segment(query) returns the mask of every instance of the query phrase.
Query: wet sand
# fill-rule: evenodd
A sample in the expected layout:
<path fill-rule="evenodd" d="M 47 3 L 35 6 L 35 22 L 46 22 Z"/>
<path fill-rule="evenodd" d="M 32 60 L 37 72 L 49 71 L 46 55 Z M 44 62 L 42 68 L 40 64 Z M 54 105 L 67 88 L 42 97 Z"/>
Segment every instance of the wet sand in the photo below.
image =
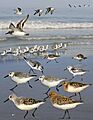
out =
<path fill-rule="evenodd" d="M 93 77 L 93 51 L 93 46 L 92 44 L 86 45 L 88 44 L 83 45 L 73 44 L 69 44 L 66 51 L 65 50 L 64 55 L 61 50 L 61 57 L 56 60 L 60 63 L 57 63 L 54 61 L 47 63 L 46 64 L 47 60 L 46 59 L 42 59 L 42 57 L 35 57 L 32 59 L 40 61 L 43 64 L 44 68 L 44 73 L 46 76 L 49 75 L 54 76 L 60 78 L 65 78 L 65 76 L 69 80 L 72 76 L 68 71 L 64 71 L 64 68 L 69 65 L 73 65 L 78 66 L 85 69 L 90 70 L 83 76 L 83 80 L 82 82 L 86 83 L 90 83 L 93 84 L 92 75 Z M 10 78 L 8 78 L 4 79 L 3 77 L 8 73 L 11 71 L 15 71 L 28 72 L 29 70 L 29 66 L 23 61 L 25 60 L 19 60 L 13 59 L 10 60 L 6 58 L 4 60 L 0 59 L 0 66 L 1 70 L 0 75 L 0 107 L 0 118 L 3 120 L 7 119 L 11 120 L 15 119 L 14 120 L 24 119 L 23 117 L 25 113 L 25 111 L 18 110 L 11 101 L 7 102 L 8 103 L 3 103 L 4 100 L 12 93 L 9 89 L 13 87 L 15 84 L 16 83 L 12 82 Z M 93 118 L 93 94 L 93 86 L 92 86 L 85 90 L 81 93 L 84 104 L 79 106 L 74 109 L 70 110 L 71 120 L 92 120 Z M 47 91 L 48 87 L 45 86 L 40 83 L 40 81 L 36 82 L 33 81 L 36 79 L 34 79 L 30 81 L 30 82 L 33 87 L 32 89 L 27 86 L 29 85 L 25 84 L 22 84 L 18 86 L 15 90 L 16 94 L 19 96 L 30 97 L 43 100 L 42 99 L 47 96 L 43 93 Z M 36 116 L 37 120 L 49 120 L 53 119 L 54 120 L 58 120 L 64 113 L 64 111 L 62 110 L 57 109 L 52 106 L 49 100 L 47 100 L 45 104 L 39 107 L 37 111 L 36 112 Z M 74 55 L 78 53 L 82 53 L 89 58 L 87 60 L 83 61 L 80 64 L 77 60 L 73 60 L 72 57 Z M 64 91 L 61 87 L 59 93 L 66 96 L 70 96 L 72 94 L 65 92 Z M 80 76 L 77 76 L 72 80 L 75 81 L 81 82 L 81 77 Z M 29 120 L 34 118 L 31 115 L 32 111 L 29 111 L 29 113 L 26 119 Z M 41 74 L 40 72 L 36 71 L 38 78 Z M 74 97 L 74 99 L 79 100 L 79 97 L 77 96 L 78 97 Z M 56 89 L 54 88 L 50 89 L 56 91 Z"/>

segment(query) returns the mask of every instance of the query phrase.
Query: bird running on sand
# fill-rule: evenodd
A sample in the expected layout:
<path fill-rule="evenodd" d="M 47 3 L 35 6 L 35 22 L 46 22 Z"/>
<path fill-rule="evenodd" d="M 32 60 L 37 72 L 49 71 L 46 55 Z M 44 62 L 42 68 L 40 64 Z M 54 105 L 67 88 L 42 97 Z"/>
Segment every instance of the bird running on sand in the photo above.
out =
<path fill-rule="evenodd" d="M 82 100 L 80 92 L 92 85 L 93 84 L 86 84 L 78 82 L 72 82 L 66 81 L 62 81 L 62 82 L 58 87 L 58 88 L 62 86 L 63 86 L 65 91 L 71 93 L 76 93 L 74 95 L 70 96 L 70 98 L 76 96 L 77 94 L 78 93 L 81 101 L 81 98 Z"/>
<path fill-rule="evenodd" d="M 60 57 L 60 55 L 52 54 L 47 54 L 49 55 L 45 55 L 44 58 L 45 59 L 46 58 L 50 61 L 47 61 L 47 63 L 51 62 L 53 59 L 57 64 L 58 62 L 56 59 Z"/>
<path fill-rule="evenodd" d="M 36 81 L 40 80 L 42 84 L 49 87 L 49 88 L 45 94 L 49 94 L 47 93 L 51 90 L 49 89 L 56 86 L 56 90 L 58 91 L 58 87 L 57 89 L 59 83 L 65 80 L 66 79 L 61 79 L 51 76 L 47 76 L 43 75 L 39 77 L 40 78 L 34 81 Z"/>
<path fill-rule="evenodd" d="M 87 57 L 82 54 L 78 54 L 75 56 L 71 58 L 74 59 L 81 61 L 87 59 Z"/>
<path fill-rule="evenodd" d="M 25 119 L 27 115 L 29 110 L 33 110 L 34 109 L 33 113 L 32 114 L 33 117 L 35 117 L 35 113 L 37 109 L 40 105 L 44 104 L 44 101 L 40 100 L 37 100 L 32 98 L 18 97 L 14 94 L 10 95 L 9 95 L 8 99 L 4 101 L 4 103 L 8 101 L 9 100 L 11 100 L 15 105 L 18 109 L 26 111 L 26 114 L 24 116 Z"/>
<path fill-rule="evenodd" d="M 29 59 L 25 57 L 23 57 L 25 61 L 30 67 L 29 74 L 32 69 L 33 74 L 34 73 L 35 73 L 33 69 L 41 71 L 43 75 L 43 73 L 44 67 L 42 66 L 40 62 L 36 61 L 34 61 L 31 59 Z"/>
<path fill-rule="evenodd" d="M 33 78 L 34 78 L 38 75 L 31 75 L 27 73 L 19 72 L 10 72 L 9 74 L 4 77 L 5 78 L 10 76 L 13 81 L 17 83 L 16 84 L 13 88 L 9 89 L 13 91 L 19 84 L 26 83 L 27 82 L 30 88 L 31 87 L 32 89 L 32 86 L 31 86 L 29 81 Z"/>
<path fill-rule="evenodd" d="M 69 109 L 72 109 L 81 104 L 83 104 L 83 102 L 82 101 L 78 101 L 65 96 L 59 94 L 54 91 L 51 91 L 48 96 L 49 97 L 51 102 L 54 107 L 60 109 L 65 110 L 65 112 L 62 118 L 63 120 L 65 117 L 67 113 L 68 115 L 68 119 L 70 119 L 71 118 L 69 113 Z"/>
<path fill-rule="evenodd" d="M 72 80 L 75 76 L 79 75 L 82 76 L 89 70 L 84 70 L 84 69 L 72 66 L 67 66 L 66 69 L 63 70 L 67 70 L 73 75 Z"/>
<path fill-rule="evenodd" d="M 9 28 L 10 29 L 12 29 L 5 34 L 8 34 L 16 36 L 25 36 L 30 35 L 24 31 L 23 30 L 24 25 L 27 20 L 28 20 L 29 16 L 28 14 L 25 18 L 18 22 L 16 26 L 12 23 L 10 23 Z"/>

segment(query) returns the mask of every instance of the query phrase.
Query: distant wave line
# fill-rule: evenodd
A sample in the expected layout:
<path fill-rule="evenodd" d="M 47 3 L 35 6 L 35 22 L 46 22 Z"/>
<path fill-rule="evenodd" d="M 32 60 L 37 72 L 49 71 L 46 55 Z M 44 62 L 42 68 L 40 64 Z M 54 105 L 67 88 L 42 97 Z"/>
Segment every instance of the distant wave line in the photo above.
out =
<path fill-rule="evenodd" d="M 30 41 L 37 40 L 35 41 L 42 40 L 50 40 L 48 41 L 57 40 L 61 40 L 74 41 L 78 41 L 78 39 L 81 39 L 85 41 L 88 39 L 88 42 L 90 42 L 89 39 L 92 40 L 93 39 L 93 35 L 80 35 L 82 36 L 78 35 L 80 36 L 42 36 L 44 37 L 40 36 L 35 36 L 37 37 L 33 36 L 23 37 L 19 37 L 16 39 L 21 40 Z M 14 36 L 5 37 L 7 36 L 1 36 L 0 39 L 0 41 L 5 41 L 13 39 L 12 40 L 12 42 L 14 38 L 14 41 L 16 37 Z"/>
<path fill-rule="evenodd" d="M 93 28 L 93 23 L 86 22 L 78 23 L 70 23 L 60 22 L 52 21 L 54 22 L 46 21 L 42 21 L 38 20 L 40 21 L 31 21 L 27 22 L 24 28 L 27 29 L 72 29 L 87 28 Z M 8 27 L 11 21 L 7 21 L 7 22 L 0 21 L 0 29 L 8 29 Z"/>

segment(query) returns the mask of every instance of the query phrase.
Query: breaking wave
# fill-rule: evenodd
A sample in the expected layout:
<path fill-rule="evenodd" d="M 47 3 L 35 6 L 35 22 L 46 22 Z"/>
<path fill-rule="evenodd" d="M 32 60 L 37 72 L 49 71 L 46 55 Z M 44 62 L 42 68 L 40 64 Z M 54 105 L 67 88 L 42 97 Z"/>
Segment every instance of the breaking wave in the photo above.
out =
<path fill-rule="evenodd" d="M 37 21 L 29 21 L 26 23 L 24 28 L 27 29 L 76 29 L 83 28 L 81 29 L 86 28 L 93 28 L 93 23 L 86 22 L 78 23 L 68 23 L 62 22 L 52 21 L 54 22 L 50 21 L 39 20 Z M 7 29 L 11 21 L 0 21 L 0 29 Z M 16 24 L 15 22 L 14 24 Z"/>

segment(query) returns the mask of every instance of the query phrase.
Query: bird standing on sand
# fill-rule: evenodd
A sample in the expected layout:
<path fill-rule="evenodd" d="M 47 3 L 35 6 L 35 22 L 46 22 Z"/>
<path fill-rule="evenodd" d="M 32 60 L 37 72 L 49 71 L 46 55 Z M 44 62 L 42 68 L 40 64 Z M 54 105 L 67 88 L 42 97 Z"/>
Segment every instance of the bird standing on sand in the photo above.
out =
<path fill-rule="evenodd" d="M 93 84 L 86 84 L 78 82 L 72 82 L 66 81 L 62 81 L 62 82 L 58 87 L 58 88 L 62 86 L 64 87 L 64 91 L 71 93 L 76 93 L 74 95 L 70 96 L 70 98 L 76 96 L 77 94 L 78 93 L 81 101 L 81 98 L 82 100 L 80 92 L 92 85 Z"/>
<path fill-rule="evenodd" d="M 40 100 L 37 100 L 32 98 L 18 97 L 14 94 L 10 95 L 9 95 L 8 99 L 4 101 L 4 103 L 8 101 L 9 100 L 11 100 L 15 105 L 18 109 L 26 111 L 26 114 L 24 116 L 25 119 L 27 115 L 29 110 L 35 109 L 34 110 L 32 114 L 33 117 L 35 117 L 35 113 L 37 109 L 40 105 L 44 104 L 44 101 Z"/>
<path fill-rule="evenodd" d="M 42 66 L 40 62 L 36 61 L 31 60 L 33 59 L 27 59 L 25 56 L 24 58 L 25 62 L 30 66 L 29 74 L 31 71 L 31 69 L 33 73 L 35 73 L 33 69 L 41 71 L 43 75 L 43 73 L 44 67 Z"/>
<path fill-rule="evenodd" d="M 10 72 L 9 74 L 4 77 L 5 78 L 10 76 L 13 81 L 16 82 L 16 86 L 15 86 L 9 90 L 13 90 L 12 91 L 20 84 L 25 83 L 27 82 L 29 86 L 29 87 L 33 88 L 32 87 L 29 82 L 31 79 L 36 77 L 38 75 L 31 75 L 26 73 L 20 72 Z"/>
<path fill-rule="evenodd" d="M 65 112 L 62 118 L 63 120 L 65 117 L 67 112 L 68 116 L 68 120 L 69 119 L 71 118 L 69 113 L 69 109 L 72 109 L 81 104 L 83 104 L 83 102 L 82 101 L 78 101 L 65 96 L 59 94 L 54 91 L 51 91 L 48 96 L 49 97 L 51 102 L 54 107 L 60 109 L 65 110 Z"/>
<path fill-rule="evenodd" d="M 66 69 L 63 70 L 68 70 L 73 76 L 71 80 L 76 76 L 81 75 L 79 76 L 83 76 L 88 70 L 84 70 L 84 69 L 72 66 L 67 66 Z"/>
<path fill-rule="evenodd" d="M 47 63 L 48 63 L 53 60 L 54 60 L 57 64 L 58 62 L 56 59 L 60 57 L 60 55 L 52 54 L 47 54 L 49 55 L 45 55 L 44 58 L 45 60 L 45 58 L 48 59 Z"/>
<path fill-rule="evenodd" d="M 87 57 L 82 54 L 78 54 L 75 56 L 71 58 L 74 59 L 81 61 L 87 59 Z"/>

